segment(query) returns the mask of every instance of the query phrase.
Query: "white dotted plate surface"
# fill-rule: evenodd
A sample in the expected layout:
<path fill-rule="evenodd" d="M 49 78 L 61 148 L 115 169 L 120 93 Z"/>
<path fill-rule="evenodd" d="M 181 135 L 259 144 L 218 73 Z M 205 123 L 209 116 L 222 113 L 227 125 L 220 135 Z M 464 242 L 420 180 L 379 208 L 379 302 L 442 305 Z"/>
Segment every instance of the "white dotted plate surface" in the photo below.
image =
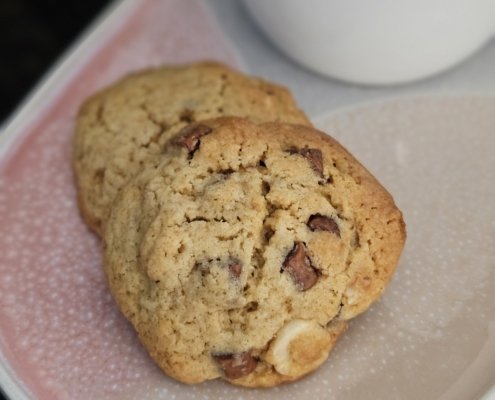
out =
<path fill-rule="evenodd" d="M 396 276 L 382 300 L 363 316 L 356 319 L 324 365 L 317 372 L 297 383 L 267 390 L 245 390 L 220 382 L 210 382 L 195 386 L 185 386 L 165 377 L 154 365 L 140 345 L 128 323 L 121 317 L 107 291 L 101 268 L 101 252 L 97 238 L 86 229 L 78 214 L 70 162 L 71 120 L 49 124 L 30 135 L 15 154 L 0 162 L 0 344 L 6 362 L 37 398 L 50 399 L 338 399 L 476 399 L 495 382 L 495 149 L 495 98 L 464 96 L 460 97 L 403 99 L 344 110 L 318 119 L 316 124 L 338 139 L 368 167 L 392 193 L 405 216 L 409 237 Z"/>
<path fill-rule="evenodd" d="M 382 300 L 353 324 L 351 330 L 334 353 L 334 359 L 327 368 L 332 378 L 335 399 L 477 399 L 495 383 L 495 97 L 462 96 L 458 97 L 404 99 L 345 110 L 320 119 L 318 125 L 341 141 L 389 190 L 404 213 L 408 234 L 408 240 L 396 275 Z"/>

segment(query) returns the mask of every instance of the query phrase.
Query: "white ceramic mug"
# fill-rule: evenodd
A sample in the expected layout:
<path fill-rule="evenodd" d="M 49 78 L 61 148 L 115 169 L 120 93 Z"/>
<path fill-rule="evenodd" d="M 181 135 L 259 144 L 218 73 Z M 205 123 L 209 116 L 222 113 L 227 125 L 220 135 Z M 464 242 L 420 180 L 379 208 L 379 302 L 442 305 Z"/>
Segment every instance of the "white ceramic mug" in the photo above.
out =
<path fill-rule="evenodd" d="M 286 53 L 296 61 L 317 72 L 343 80 L 369 84 L 386 84 L 404 82 L 421 78 L 440 72 L 463 60 L 486 43 L 495 32 L 495 0 L 244 0 L 244 4 L 266 34 Z"/>

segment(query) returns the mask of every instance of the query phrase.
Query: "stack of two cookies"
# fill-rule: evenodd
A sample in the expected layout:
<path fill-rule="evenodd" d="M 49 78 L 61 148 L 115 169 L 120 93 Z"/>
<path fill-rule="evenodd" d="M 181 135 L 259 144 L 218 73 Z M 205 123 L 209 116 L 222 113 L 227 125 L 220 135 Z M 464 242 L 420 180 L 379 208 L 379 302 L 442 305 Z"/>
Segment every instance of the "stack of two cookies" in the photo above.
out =
<path fill-rule="evenodd" d="M 300 378 L 322 364 L 350 319 L 362 312 L 381 295 L 395 268 L 405 239 L 404 222 L 389 193 L 344 149 L 332 138 L 315 130 L 286 89 L 210 62 L 185 66 L 160 68 L 129 76 L 85 102 L 78 117 L 74 158 L 81 210 L 86 221 L 104 240 L 104 267 L 110 289 L 123 314 L 130 320 L 153 359 L 168 375 L 188 384 L 220 377 L 241 386 L 271 386 Z"/>

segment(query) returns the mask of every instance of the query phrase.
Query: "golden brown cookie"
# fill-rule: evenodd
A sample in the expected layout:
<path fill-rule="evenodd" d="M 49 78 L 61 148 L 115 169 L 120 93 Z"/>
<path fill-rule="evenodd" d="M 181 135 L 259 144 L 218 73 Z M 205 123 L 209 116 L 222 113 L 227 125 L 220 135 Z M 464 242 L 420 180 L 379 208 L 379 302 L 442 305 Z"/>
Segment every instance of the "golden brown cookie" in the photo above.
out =
<path fill-rule="evenodd" d="M 297 379 L 314 370 L 325 360 L 349 320 L 365 310 L 380 296 L 389 281 L 398 261 L 405 239 L 405 228 L 402 216 L 390 195 L 362 165 L 332 138 L 307 126 L 278 123 L 256 124 L 241 118 L 219 118 L 193 124 L 183 129 L 164 151 L 160 165 L 143 172 L 120 192 L 105 230 L 105 271 L 111 291 L 123 313 L 132 322 L 141 340 L 159 366 L 169 375 L 183 382 L 194 383 L 219 377 L 241 386 L 271 386 Z"/>
<path fill-rule="evenodd" d="M 248 117 L 257 122 L 278 121 L 306 124 L 311 125 L 303 112 L 298 109 L 289 91 L 283 87 L 243 74 L 218 63 L 205 62 L 194 64 L 171 66 L 148 70 L 128 76 L 88 99 L 80 109 L 77 121 L 74 156 L 75 169 L 79 193 L 79 204 L 85 220 L 100 235 L 111 204 L 119 190 L 124 185 L 145 166 L 152 164 L 171 136 L 188 124 L 198 120 L 225 115 Z"/>

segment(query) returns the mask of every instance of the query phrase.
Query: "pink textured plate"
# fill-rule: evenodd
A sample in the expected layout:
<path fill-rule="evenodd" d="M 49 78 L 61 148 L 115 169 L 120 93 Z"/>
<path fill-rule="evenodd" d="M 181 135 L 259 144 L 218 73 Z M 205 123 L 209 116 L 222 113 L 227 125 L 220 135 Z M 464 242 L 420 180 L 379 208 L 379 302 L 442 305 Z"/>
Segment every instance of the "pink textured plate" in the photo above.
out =
<path fill-rule="evenodd" d="M 173 63 L 207 58 L 221 60 L 236 66 L 238 62 L 205 6 L 200 0 L 126 1 L 110 12 L 25 105 L 0 136 L 0 384 L 11 397 L 22 399 L 300 399 L 477 399 L 495 382 L 495 209 L 492 204 L 495 197 L 495 98 L 476 96 L 414 98 L 377 103 L 339 111 L 317 119 L 318 125 L 338 138 L 375 173 L 393 193 L 408 222 L 409 239 L 395 279 L 381 302 L 351 324 L 350 330 L 321 369 L 300 382 L 268 390 L 242 390 L 217 381 L 189 387 L 168 379 L 156 368 L 138 342 L 128 323 L 122 318 L 108 294 L 101 268 L 101 252 L 98 239 L 85 227 L 78 214 L 70 160 L 72 134 L 76 109 L 86 95 L 130 70 L 160 63 Z"/>

